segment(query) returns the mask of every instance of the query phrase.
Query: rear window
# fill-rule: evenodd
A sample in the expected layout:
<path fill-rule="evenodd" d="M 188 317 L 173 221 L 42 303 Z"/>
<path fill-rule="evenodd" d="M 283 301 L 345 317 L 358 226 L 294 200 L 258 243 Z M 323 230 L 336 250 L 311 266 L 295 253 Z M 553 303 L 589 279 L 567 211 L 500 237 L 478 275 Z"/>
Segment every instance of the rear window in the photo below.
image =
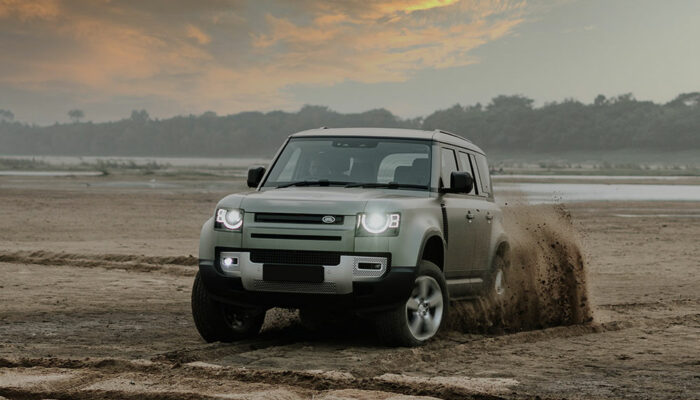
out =
<path fill-rule="evenodd" d="M 489 195 L 492 193 L 491 188 L 491 180 L 488 166 L 487 162 L 486 157 L 478 153 L 475 157 L 477 165 L 478 172 L 481 179 L 481 190 L 483 194 Z"/>
<path fill-rule="evenodd" d="M 472 189 L 468 194 L 477 194 L 477 185 L 478 177 L 474 172 L 468 154 L 459 151 L 459 156 L 463 171 L 469 172 L 472 176 L 474 181 L 474 185 Z"/>

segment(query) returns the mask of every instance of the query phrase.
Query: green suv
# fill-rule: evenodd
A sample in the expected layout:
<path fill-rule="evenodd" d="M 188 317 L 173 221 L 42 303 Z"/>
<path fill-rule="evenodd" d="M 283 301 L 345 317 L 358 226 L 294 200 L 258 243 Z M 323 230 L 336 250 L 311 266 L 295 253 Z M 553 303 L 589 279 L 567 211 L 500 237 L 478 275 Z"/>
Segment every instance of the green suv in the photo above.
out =
<path fill-rule="evenodd" d="M 197 330 L 206 341 L 233 341 L 256 335 L 262 326 L 266 310 L 273 307 L 298 308 L 303 322 L 318 326 L 345 311 L 375 320 L 380 337 L 392 345 L 418 346 L 436 335 L 446 320 L 450 300 L 478 294 L 503 297 L 508 244 L 502 225 L 502 212 L 494 200 L 485 153 L 469 141 L 450 132 L 400 129 L 353 128 L 333 129 L 323 128 L 292 134 L 277 153 L 269 169 L 255 167 L 247 172 L 250 192 L 226 196 L 218 203 L 214 214 L 202 227 L 199 252 L 199 269 L 192 292 L 192 310 Z"/>

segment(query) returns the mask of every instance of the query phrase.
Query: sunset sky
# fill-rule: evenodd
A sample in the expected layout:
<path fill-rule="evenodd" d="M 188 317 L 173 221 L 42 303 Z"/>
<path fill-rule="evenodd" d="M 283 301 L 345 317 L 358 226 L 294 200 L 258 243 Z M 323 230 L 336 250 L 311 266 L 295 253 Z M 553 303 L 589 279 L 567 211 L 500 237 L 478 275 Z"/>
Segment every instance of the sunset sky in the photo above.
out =
<path fill-rule="evenodd" d="M 0 0 L 0 108 L 13 111 L 17 120 L 42 124 L 68 121 L 66 112 L 74 107 L 84 110 L 88 120 L 99 121 L 127 118 L 133 109 L 147 109 L 153 118 L 214 111 L 221 115 L 253 110 L 296 110 L 304 104 L 320 104 L 345 113 L 383 107 L 403 117 L 414 117 L 459 103 L 486 102 L 497 94 L 525 94 L 540 103 L 572 97 L 588 103 L 599 93 L 611 96 L 632 91 L 637 98 L 665 102 L 681 92 L 700 91 L 700 1 L 594 0 L 391 0 L 290 1 L 187 0 Z"/>

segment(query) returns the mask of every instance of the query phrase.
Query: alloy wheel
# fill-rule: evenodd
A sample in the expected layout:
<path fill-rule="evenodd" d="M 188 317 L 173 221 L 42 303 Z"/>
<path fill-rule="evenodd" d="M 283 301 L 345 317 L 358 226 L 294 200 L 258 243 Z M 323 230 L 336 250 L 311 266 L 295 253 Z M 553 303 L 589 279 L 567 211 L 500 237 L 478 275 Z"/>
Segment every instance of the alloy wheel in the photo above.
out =
<path fill-rule="evenodd" d="M 443 315 L 443 296 L 441 288 L 438 282 L 433 278 L 429 276 L 421 276 L 416 279 L 412 293 L 406 304 L 407 321 L 409 330 L 414 338 L 421 341 L 429 339 L 436 334 L 440 327 Z"/>

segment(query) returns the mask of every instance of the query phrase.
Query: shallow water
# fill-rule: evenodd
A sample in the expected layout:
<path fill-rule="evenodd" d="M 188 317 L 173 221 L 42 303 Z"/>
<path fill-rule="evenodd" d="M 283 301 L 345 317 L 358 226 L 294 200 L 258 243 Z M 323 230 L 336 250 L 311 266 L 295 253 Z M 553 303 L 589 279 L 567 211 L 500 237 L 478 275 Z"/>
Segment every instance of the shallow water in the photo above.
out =
<path fill-rule="evenodd" d="M 590 201 L 700 201 L 700 185 L 667 185 L 645 184 L 607 184 L 585 183 L 494 183 L 495 196 L 500 200 L 522 197 L 529 203 L 544 203 Z"/>
<path fill-rule="evenodd" d="M 255 165 L 268 165 L 270 160 L 262 158 L 217 158 L 213 157 L 201 158 L 194 157 L 190 158 L 184 157 L 152 157 L 104 156 L 12 156 L 4 156 L 0 155 L 0 158 L 23 160 L 31 160 L 48 163 L 54 165 L 62 165 L 67 166 L 84 164 L 82 163 L 94 164 L 98 162 L 131 163 L 138 165 L 142 165 L 150 163 L 155 163 L 159 165 L 167 165 L 175 167 L 202 167 L 245 168 Z"/>
<path fill-rule="evenodd" d="M 12 176 L 35 177 L 54 177 L 77 176 L 99 176 L 103 174 L 101 171 L 17 171 L 11 170 L 9 171 L 0 171 L 0 176 Z"/>
<path fill-rule="evenodd" d="M 611 214 L 612 216 L 624 218 L 700 218 L 700 214 L 691 214 L 687 213 L 685 214 Z"/>
<path fill-rule="evenodd" d="M 528 174 L 514 174 L 510 175 L 492 175 L 492 179 L 495 181 L 502 180 L 510 180 L 514 179 L 519 180 L 565 180 L 569 181 L 574 180 L 594 180 L 607 181 L 626 180 L 624 181 L 632 180 L 647 181 L 651 180 L 668 181 L 672 181 L 684 179 L 688 179 L 688 176 L 663 176 L 641 175 L 617 175 L 613 176 L 609 175 L 550 175 Z"/>

